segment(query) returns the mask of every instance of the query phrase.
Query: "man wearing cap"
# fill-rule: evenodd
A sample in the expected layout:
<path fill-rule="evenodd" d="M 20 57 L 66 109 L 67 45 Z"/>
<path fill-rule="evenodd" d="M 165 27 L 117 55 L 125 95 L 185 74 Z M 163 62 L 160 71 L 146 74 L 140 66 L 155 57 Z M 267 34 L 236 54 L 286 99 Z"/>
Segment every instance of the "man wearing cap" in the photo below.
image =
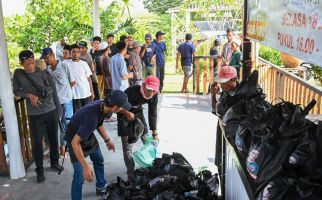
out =
<path fill-rule="evenodd" d="M 72 60 L 68 65 L 70 72 L 73 76 L 76 82 L 75 86 L 73 88 L 72 86 L 73 96 L 73 109 L 74 113 L 82 107 L 93 100 L 95 96 L 93 90 L 90 76 L 92 73 L 89 66 L 88 65 L 85 61 L 80 60 L 80 46 L 76 44 L 71 45 L 72 52 L 71 50 L 72 56 Z"/>
<path fill-rule="evenodd" d="M 131 85 L 142 85 L 143 76 L 141 59 L 140 58 L 139 54 L 141 50 L 141 47 L 139 43 L 135 41 L 133 44 L 133 49 L 130 55 L 129 59 L 129 63 L 128 70 L 132 72 L 133 72 L 133 77 L 130 81 Z"/>
<path fill-rule="evenodd" d="M 140 56 L 145 65 L 143 69 L 144 78 L 145 77 L 146 77 L 154 74 L 155 66 L 155 49 L 156 47 L 154 43 L 152 43 L 152 37 L 149 33 L 145 35 L 145 42 L 146 42 L 143 46 L 140 53 Z"/>
<path fill-rule="evenodd" d="M 177 50 L 178 50 L 177 55 L 176 64 L 177 66 L 180 55 L 181 57 L 181 65 L 184 71 L 184 78 L 182 87 L 181 92 L 189 93 L 187 88 L 188 84 L 188 81 L 192 74 L 192 64 L 193 56 L 195 56 L 195 48 L 192 42 L 192 36 L 189 32 L 185 37 L 186 41 L 179 46 Z M 178 67 L 176 66 L 176 67 L 177 69 Z"/>
<path fill-rule="evenodd" d="M 40 71 L 35 65 L 34 53 L 29 50 L 24 50 L 19 53 L 19 57 L 20 65 L 24 68 L 17 68 L 14 73 L 13 78 L 13 92 L 15 95 L 26 99 L 26 103 L 29 120 L 29 125 L 32 133 L 33 141 L 33 155 L 35 160 L 37 180 L 38 183 L 45 181 L 43 162 L 43 140 L 44 134 L 48 135 L 50 150 L 50 159 L 51 167 L 56 170 L 60 171 L 63 167 L 59 165 L 58 140 L 58 136 L 57 133 L 59 117 L 56 105 L 59 103 L 55 103 L 54 86 L 52 83 L 50 75 L 47 76 L 45 71 Z M 43 88 L 47 88 L 45 93 L 43 93 Z"/>
<path fill-rule="evenodd" d="M 100 95 L 99 93 L 98 86 L 98 82 L 96 74 L 96 69 L 94 64 L 92 58 L 88 52 L 88 50 L 87 43 L 84 41 L 80 41 L 79 43 L 81 54 L 80 59 L 86 62 L 89 66 L 92 73 L 91 77 L 93 90 L 95 95 L 95 99 L 93 100 L 99 100 Z"/>
<path fill-rule="evenodd" d="M 68 123 L 73 114 L 73 105 L 72 101 L 73 97 L 72 86 L 76 85 L 76 82 L 69 70 L 68 65 L 56 59 L 54 54 L 51 48 L 44 48 L 41 55 L 40 59 L 43 59 L 48 67 L 47 70 L 51 76 L 55 84 L 60 103 L 63 111 L 62 116 L 60 120 L 60 127 L 59 125 L 60 131 L 60 154 L 64 156 L 65 149 L 65 145 L 64 136 L 66 129 Z"/>
<path fill-rule="evenodd" d="M 156 76 L 159 78 L 160 82 L 160 92 L 162 92 L 164 76 L 165 60 L 166 45 L 163 40 L 164 38 L 164 33 L 160 31 L 159 30 L 156 34 L 156 39 L 152 42 L 155 44 L 156 48 L 155 47 L 156 59 Z"/>
<path fill-rule="evenodd" d="M 224 115 L 225 113 L 224 109 L 219 109 L 220 105 L 218 102 L 221 102 L 221 98 L 226 96 L 229 95 L 235 91 L 238 85 L 237 71 L 235 67 L 229 66 L 223 66 L 219 71 L 217 75 L 214 79 L 214 83 L 211 86 L 212 106 L 212 112 L 218 116 L 220 117 Z M 221 87 L 222 91 L 221 92 L 217 84 L 217 83 L 219 83 Z"/>
<path fill-rule="evenodd" d="M 107 42 L 109 49 L 109 58 L 110 58 L 115 55 L 116 55 L 117 51 L 117 49 L 115 43 L 113 43 L 114 39 L 114 35 L 111 33 L 110 32 L 107 36 Z"/>
<path fill-rule="evenodd" d="M 159 140 L 157 132 L 157 115 L 158 95 L 160 84 L 159 79 L 153 75 L 149 75 L 145 80 L 142 86 L 138 85 L 134 85 L 125 90 L 128 97 L 128 101 L 131 103 L 132 107 L 129 111 L 132 113 L 143 122 L 144 126 L 144 130 L 143 135 L 148 133 L 147 125 L 144 117 L 142 105 L 144 104 L 148 104 L 148 111 L 149 127 L 152 132 L 153 137 L 155 140 Z M 118 113 L 118 135 L 121 136 L 123 151 L 124 160 L 126 165 L 128 178 L 130 181 L 134 174 L 135 164 L 132 155 L 132 150 L 133 144 L 128 143 L 128 139 L 129 133 L 121 131 L 125 129 L 121 127 L 125 123 L 121 123 L 124 118 L 131 119 L 128 113 Z"/>
<path fill-rule="evenodd" d="M 105 180 L 104 169 L 104 160 L 97 140 L 93 131 L 97 130 L 100 135 L 103 139 L 107 146 L 108 150 L 115 151 L 115 147 L 104 127 L 103 122 L 105 118 L 113 113 L 122 112 L 131 108 L 131 103 L 130 105 L 127 99 L 127 95 L 123 92 L 119 90 L 114 90 L 103 100 L 99 100 L 89 103 L 74 114 L 70 122 L 69 122 L 65 138 L 69 149 L 71 161 L 73 166 L 74 171 L 71 189 L 71 200 L 82 200 L 82 188 L 84 181 L 92 182 L 94 175 L 93 170 L 90 165 L 86 162 L 85 157 L 89 156 L 92 161 L 96 178 L 96 194 L 101 195 L 105 193 L 107 185 L 107 181 Z M 126 111 L 129 116 L 132 114 Z"/>

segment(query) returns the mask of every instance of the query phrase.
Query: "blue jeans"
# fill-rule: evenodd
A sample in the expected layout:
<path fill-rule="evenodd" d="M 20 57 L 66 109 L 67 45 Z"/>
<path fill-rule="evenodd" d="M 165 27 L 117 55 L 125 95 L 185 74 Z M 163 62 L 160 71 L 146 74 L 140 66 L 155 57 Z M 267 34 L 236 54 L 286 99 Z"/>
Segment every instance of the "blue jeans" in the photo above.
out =
<path fill-rule="evenodd" d="M 60 133 L 60 143 L 61 145 L 65 145 L 66 143 L 64 140 L 65 133 L 67 128 L 67 124 L 68 124 L 70 120 L 73 115 L 73 104 L 72 99 L 71 101 L 63 104 L 61 104 L 63 112 L 63 114 L 59 124 L 61 130 Z"/>
<path fill-rule="evenodd" d="M 93 163 L 94 169 L 95 174 L 97 182 L 96 183 L 96 187 L 100 189 L 104 188 L 107 183 L 107 182 L 104 177 L 104 159 L 102 155 L 99 146 L 93 153 L 89 155 Z M 72 163 L 74 170 L 72 185 L 71 190 L 71 196 L 72 200 L 82 200 L 82 187 L 84 182 L 83 171 L 82 167 L 79 161 L 77 161 Z"/>

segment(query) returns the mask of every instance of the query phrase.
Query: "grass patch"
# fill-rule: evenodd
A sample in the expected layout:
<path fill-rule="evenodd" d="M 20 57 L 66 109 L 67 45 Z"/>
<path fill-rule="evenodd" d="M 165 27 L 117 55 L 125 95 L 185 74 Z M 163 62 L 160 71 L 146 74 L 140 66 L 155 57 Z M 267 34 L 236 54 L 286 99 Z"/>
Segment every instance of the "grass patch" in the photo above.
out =
<path fill-rule="evenodd" d="M 180 72 L 176 73 L 175 66 L 175 62 L 167 62 L 165 67 L 165 76 L 164 80 L 163 93 L 178 93 L 180 92 L 182 88 L 183 78 L 184 77 L 182 69 Z M 193 79 L 192 77 L 189 80 L 188 89 L 191 93 L 193 90 Z"/>

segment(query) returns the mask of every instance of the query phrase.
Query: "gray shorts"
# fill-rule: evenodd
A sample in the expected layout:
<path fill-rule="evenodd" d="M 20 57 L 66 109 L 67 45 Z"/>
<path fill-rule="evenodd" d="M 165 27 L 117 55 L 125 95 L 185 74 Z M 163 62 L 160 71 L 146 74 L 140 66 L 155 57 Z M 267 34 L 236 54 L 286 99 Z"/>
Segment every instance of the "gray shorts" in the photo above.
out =
<path fill-rule="evenodd" d="M 190 78 L 192 74 L 193 67 L 191 66 L 183 66 L 184 74 L 185 77 Z"/>

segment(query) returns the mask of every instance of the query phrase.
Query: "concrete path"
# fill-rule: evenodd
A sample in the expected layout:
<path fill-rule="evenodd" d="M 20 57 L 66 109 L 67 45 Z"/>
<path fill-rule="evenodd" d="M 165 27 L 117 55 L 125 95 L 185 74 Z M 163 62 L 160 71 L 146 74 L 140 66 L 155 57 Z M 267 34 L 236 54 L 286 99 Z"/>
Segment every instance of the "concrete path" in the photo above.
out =
<path fill-rule="evenodd" d="M 209 96 L 199 96 L 191 94 L 165 94 L 160 96 L 159 109 L 158 129 L 161 141 L 160 146 L 161 152 L 168 153 L 177 152 L 182 153 L 196 169 L 206 166 L 216 171 L 214 164 L 216 129 L 217 120 L 215 116 L 210 113 L 210 101 Z M 66 159 L 64 164 L 65 170 L 60 176 L 49 168 L 50 164 L 48 160 L 44 161 L 46 181 L 41 184 L 37 184 L 33 164 L 27 171 L 27 175 L 24 179 L 12 180 L 6 177 L 0 177 L 0 200 L 24 200 L 29 199 L 38 200 L 59 200 L 70 199 L 70 190 L 73 170 L 69 159 Z M 117 176 L 126 177 L 125 173 L 126 171 L 122 154 L 121 141 L 117 134 L 116 123 L 106 123 L 105 126 L 116 146 L 116 153 L 109 152 L 101 138 L 98 136 L 99 143 L 105 159 L 106 176 L 109 182 L 114 182 Z M 83 199 L 90 200 L 100 198 L 95 195 L 95 183 L 89 183 L 85 182 L 83 189 Z M 143 145 L 139 141 L 135 146 L 134 150 L 138 149 Z"/>

